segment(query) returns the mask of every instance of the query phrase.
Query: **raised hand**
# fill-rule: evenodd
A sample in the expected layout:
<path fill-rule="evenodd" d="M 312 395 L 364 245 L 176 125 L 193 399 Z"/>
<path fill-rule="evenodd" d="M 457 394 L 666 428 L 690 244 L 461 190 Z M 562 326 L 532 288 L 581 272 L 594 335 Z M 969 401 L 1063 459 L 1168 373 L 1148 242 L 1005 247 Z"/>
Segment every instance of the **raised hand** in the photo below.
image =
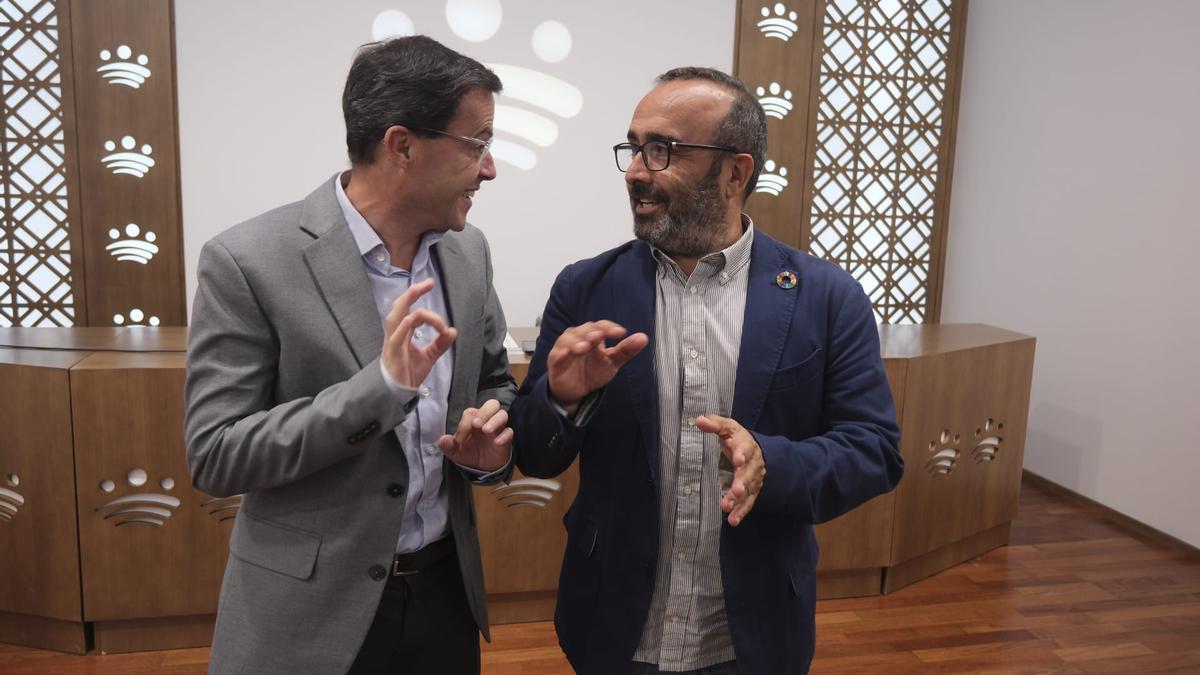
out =
<path fill-rule="evenodd" d="M 491 399 L 479 408 L 469 408 L 464 411 L 454 435 L 444 435 L 435 443 L 445 456 L 455 463 L 485 471 L 493 471 L 502 467 L 509 461 L 514 431 L 507 427 L 508 415 L 497 400 Z"/>
<path fill-rule="evenodd" d="M 761 449 L 754 437 L 741 425 L 732 419 L 715 415 L 696 417 L 696 425 L 701 431 L 718 435 L 721 451 L 734 466 L 734 478 L 730 489 L 721 497 L 721 510 L 729 515 L 727 520 L 731 526 L 737 527 L 751 510 L 761 490 L 766 473 L 766 469 Z"/>
<path fill-rule="evenodd" d="M 457 336 L 457 330 L 447 326 L 445 320 L 436 313 L 425 309 L 411 309 L 412 304 L 420 297 L 431 290 L 434 284 L 433 279 L 427 279 L 413 285 L 394 301 L 386 318 L 384 342 L 381 354 L 382 365 L 396 382 L 410 388 L 417 388 L 428 375 L 437 359 L 446 352 Z M 424 325 L 431 326 L 439 334 L 423 347 L 412 342 L 412 335 L 417 328 Z"/>
<path fill-rule="evenodd" d="M 551 397 L 570 414 L 574 413 L 584 398 L 592 392 L 608 384 L 621 367 L 647 346 L 649 339 L 645 333 L 636 333 L 625 338 L 627 330 L 613 321 L 603 320 L 569 328 L 561 334 L 547 356 L 548 384 Z M 613 347 L 605 347 L 605 339 L 623 339 Z"/>

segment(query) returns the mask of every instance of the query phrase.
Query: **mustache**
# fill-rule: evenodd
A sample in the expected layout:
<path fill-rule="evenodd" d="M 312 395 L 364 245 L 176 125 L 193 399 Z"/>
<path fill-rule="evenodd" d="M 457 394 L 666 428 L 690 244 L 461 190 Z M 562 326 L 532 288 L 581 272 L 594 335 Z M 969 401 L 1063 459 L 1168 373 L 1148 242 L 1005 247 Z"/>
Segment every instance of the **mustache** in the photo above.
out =
<path fill-rule="evenodd" d="M 653 186 L 647 183 L 635 182 L 629 186 L 628 192 L 631 198 L 636 199 L 647 199 L 666 203 L 665 202 L 669 201 L 666 193 L 661 189 Z"/>

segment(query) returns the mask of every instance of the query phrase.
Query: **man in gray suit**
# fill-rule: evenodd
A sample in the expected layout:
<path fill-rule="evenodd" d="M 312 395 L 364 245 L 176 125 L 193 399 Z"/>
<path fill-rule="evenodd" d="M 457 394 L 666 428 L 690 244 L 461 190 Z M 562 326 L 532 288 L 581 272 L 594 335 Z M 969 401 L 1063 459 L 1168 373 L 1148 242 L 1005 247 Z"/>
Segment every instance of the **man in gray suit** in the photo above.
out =
<path fill-rule="evenodd" d="M 188 355 L 186 442 L 194 486 L 213 496 L 245 495 L 232 533 L 209 670 L 220 673 L 479 673 L 479 632 L 487 637 L 487 620 L 471 484 L 501 479 L 510 471 L 512 435 L 505 412 L 516 393 L 503 345 L 507 327 L 492 284 L 492 264 L 485 238 L 464 220 L 479 186 L 497 175 L 489 150 L 498 78 L 481 64 L 420 35 L 367 45 L 355 57 L 342 95 L 351 168 L 323 183 L 304 200 L 272 210 L 216 236 L 201 252 Z"/>

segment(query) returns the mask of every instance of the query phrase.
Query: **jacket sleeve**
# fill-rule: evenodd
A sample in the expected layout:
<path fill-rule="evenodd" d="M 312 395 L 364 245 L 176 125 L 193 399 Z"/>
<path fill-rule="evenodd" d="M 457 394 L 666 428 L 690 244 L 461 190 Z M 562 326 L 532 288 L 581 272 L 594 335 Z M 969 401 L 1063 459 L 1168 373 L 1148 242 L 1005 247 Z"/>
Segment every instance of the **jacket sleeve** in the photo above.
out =
<path fill-rule="evenodd" d="M 578 322 L 572 311 L 571 277 L 572 267 L 568 266 L 556 278 L 544 311 L 535 353 L 525 380 L 510 413 L 510 424 L 515 432 L 514 453 L 517 466 L 525 475 L 546 478 L 557 476 L 570 467 L 582 447 L 586 429 L 562 415 L 550 399 L 546 362 L 548 353 L 563 332 Z"/>
<path fill-rule="evenodd" d="M 185 437 L 189 469 L 193 485 L 210 495 L 222 497 L 289 484 L 319 470 L 362 452 L 373 440 L 400 425 L 417 400 L 400 401 L 389 391 L 376 358 L 353 376 L 312 396 L 280 403 L 274 400 L 280 344 L 271 324 L 238 263 L 228 249 L 216 240 L 206 244 L 201 253 L 189 340 L 185 392 Z"/>
<path fill-rule="evenodd" d="M 791 515 L 809 523 L 820 523 L 838 516 L 876 496 L 894 489 L 901 477 L 904 465 L 899 451 L 899 433 L 891 392 L 881 357 L 878 333 L 869 300 L 858 284 L 851 284 L 834 316 L 827 341 L 829 354 L 826 368 L 822 420 L 824 434 L 799 441 L 752 432 L 762 449 L 767 475 L 753 510 Z"/>

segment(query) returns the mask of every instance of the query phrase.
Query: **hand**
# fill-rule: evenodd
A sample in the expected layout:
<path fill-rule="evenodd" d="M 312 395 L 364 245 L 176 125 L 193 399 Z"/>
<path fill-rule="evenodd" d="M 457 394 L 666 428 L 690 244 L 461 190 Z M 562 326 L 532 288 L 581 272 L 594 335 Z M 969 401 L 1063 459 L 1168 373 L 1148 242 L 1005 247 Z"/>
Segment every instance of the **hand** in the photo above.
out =
<path fill-rule="evenodd" d="M 636 333 L 627 337 L 611 348 L 605 346 L 605 339 L 618 339 L 626 336 L 626 329 L 611 321 L 603 320 L 569 328 L 560 335 L 547 357 L 549 391 L 552 398 L 570 414 L 574 414 L 582 400 L 590 393 L 608 384 L 622 366 L 639 353 L 650 341 L 645 333 Z"/>
<path fill-rule="evenodd" d="M 507 427 L 508 415 L 497 400 L 491 399 L 478 409 L 470 408 L 464 411 L 454 435 L 444 435 L 435 443 L 446 457 L 457 464 L 485 471 L 493 471 L 506 465 L 511 456 L 513 436 L 513 430 Z"/>
<path fill-rule="evenodd" d="M 731 526 L 737 527 L 753 507 L 764 481 L 766 469 L 761 449 L 755 439 L 742 425 L 731 419 L 715 415 L 696 417 L 696 427 L 707 433 L 718 435 L 721 451 L 734 466 L 734 478 L 730 489 L 721 497 L 721 510 L 729 514 L 728 521 Z"/>
<path fill-rule="evenodd" d="M 434 284 L 433 279 L 427 279 L 413 285 L 394 301 L 386 318 L 384 343 L 381 354 L 382 365 L 397 383 L 410 388 L 417 388 L 428 375 L 437 359 L 444 354 L 456 338 L 457 332 L 455 328 L 448 328 L 443 318 L 434 312 L 424 309 L 411 310 L 411 305 L 420 297 L 432 289 Z M 412 341 L 413 332 L 422 325 L 429 325 L 439 334 L 425 346 L 419 346 Z"/>

